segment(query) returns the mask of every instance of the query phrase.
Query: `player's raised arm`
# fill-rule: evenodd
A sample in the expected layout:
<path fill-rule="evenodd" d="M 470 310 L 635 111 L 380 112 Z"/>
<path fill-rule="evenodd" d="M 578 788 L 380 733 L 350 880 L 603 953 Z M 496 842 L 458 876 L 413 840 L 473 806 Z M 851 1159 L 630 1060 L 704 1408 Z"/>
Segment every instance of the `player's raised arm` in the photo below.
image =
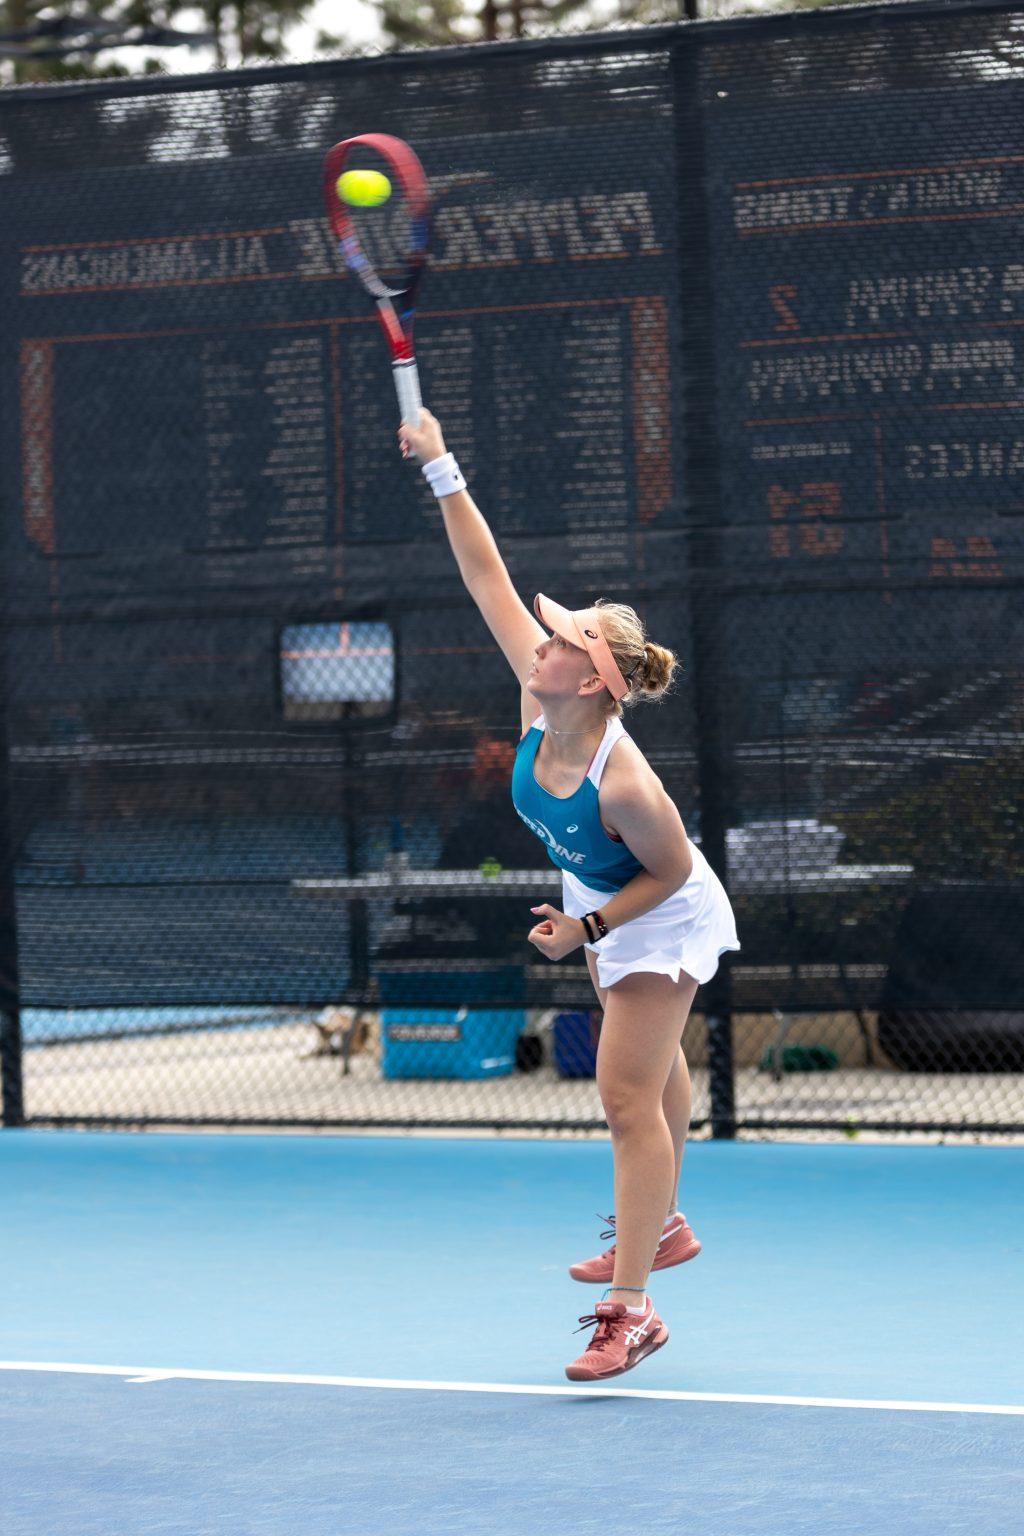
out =
<path fill-rule="evenodd" d="M 544 640 L 547 634 L 517 594 L 489 526 L 470 495 L 453 455 L 447 452 L 439 423 L 429 411 L 422 407 L 418 426 L 403 420 L 398 432 L 403 458 L 413 454 L 421 465 L 441 508 L 448 537 L 464 583 L 521 684 L 525 686 L 536 645 Z"/>

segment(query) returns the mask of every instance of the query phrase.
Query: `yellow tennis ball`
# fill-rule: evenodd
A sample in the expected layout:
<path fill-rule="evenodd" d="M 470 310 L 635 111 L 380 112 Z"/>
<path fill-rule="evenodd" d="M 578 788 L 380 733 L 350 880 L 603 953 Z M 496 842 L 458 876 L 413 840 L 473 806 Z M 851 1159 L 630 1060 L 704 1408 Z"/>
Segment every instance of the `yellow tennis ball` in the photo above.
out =
<path fill-rule="evenodd" d="M 350 205 L 367 207 L 378 206 L 387 201 L 391 194 L 391 182 L 387 176 L 377 171 L 369 170 L 352 170 L 343 173 L 337 180 L 336 187 L 339 197 Z"/>

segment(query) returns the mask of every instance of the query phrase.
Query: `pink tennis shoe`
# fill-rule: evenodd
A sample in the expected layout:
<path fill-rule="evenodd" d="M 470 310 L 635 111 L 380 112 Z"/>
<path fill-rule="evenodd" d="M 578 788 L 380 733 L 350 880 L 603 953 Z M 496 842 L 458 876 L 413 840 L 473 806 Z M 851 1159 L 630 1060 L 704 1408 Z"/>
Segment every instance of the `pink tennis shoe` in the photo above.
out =
<path fill-rule="evenodd" d="M 701 1246 L 683 1215 L 677 1212 L 666 1220 L 651 1271 L 679 1265 L 696 1256 L 701 1250 Z M 570 1266 L 569 1271 L 572 1278 L 581 1282 L 610 1284 L 614 1274 L 615 1244 L 599 1255 Z M 615 1235 L 615 1216 L 602 1217 L 608 1224 L 609 1230 L 600 1233 L 603 1239 Z"/>
<path fill-rule="evenodd" d="M 565 1369 L 566 1376 L 573 1381 L 598 1381 L 617 1376 L 631 1369 L 667 1342 L 669 1335 L 668 1329 L 654 1310 L 653 1303 L 648 1296 L 646 1314 L 639 1316 L 630 1314 L 624 1303 L 607 1301 L 597 1303 L 594 1314 L 579 1318 L 582 1325 L 597 1324 L 587 1349 Z"/>

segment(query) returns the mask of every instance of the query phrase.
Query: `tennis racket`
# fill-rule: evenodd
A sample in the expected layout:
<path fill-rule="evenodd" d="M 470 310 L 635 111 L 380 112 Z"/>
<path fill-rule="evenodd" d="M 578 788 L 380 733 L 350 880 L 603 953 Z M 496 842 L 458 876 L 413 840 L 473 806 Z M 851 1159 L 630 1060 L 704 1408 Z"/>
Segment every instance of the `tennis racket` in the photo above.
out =
<path fill-rule="evenodd" d="M 323 190 L 329 220 L 347 266 L 374 300 L 377 314 L 388 344 L 401 419 L 418 426 L 422 401 L 413 344 L 413 325 L 417 293 L 425 261 L 429 231 L 429 192 L 422 165 L 409 144 L 388 134 L 364 134 L 338 142 L 326 153 L 323 170 Z M 388 176 L 393 192 L 386 202 L 374 207 L 353 206 L 343 200 L 337 188 L 338 177 L 350 170 L 377 170 Z"/>

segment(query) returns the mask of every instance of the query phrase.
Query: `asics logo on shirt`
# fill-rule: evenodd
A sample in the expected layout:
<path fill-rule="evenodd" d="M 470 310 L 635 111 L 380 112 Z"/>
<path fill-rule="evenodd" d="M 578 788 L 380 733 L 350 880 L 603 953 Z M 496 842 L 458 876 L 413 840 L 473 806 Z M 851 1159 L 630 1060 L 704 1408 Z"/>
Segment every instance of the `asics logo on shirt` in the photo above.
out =
<path fill-rule="evenodd" d="M 574 824 L 574 825 L 567 827 L 566 831 L 569 834 L 575 833 L 578 829 L 578 824 Z"/>
<path fill-rule="evenodd" d="M 544 824 L 529 817 L 516 807 L 517 813 L 530 829 L 561 857 L 581 865 L 586 862 L 586 854 L 569 850 L 559 843 L 553 833 Z"/>

